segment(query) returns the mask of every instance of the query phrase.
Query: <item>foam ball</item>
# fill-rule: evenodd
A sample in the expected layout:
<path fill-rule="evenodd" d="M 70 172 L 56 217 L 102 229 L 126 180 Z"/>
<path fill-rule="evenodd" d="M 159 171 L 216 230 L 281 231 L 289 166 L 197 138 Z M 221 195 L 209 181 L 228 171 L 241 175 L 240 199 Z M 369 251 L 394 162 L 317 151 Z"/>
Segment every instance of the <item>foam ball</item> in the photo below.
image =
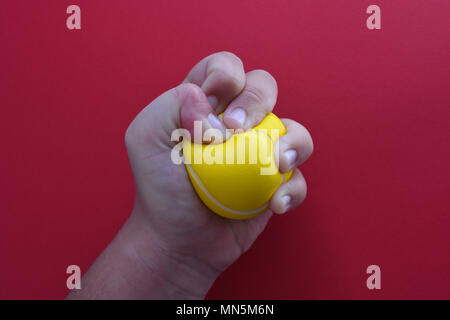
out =
<path fill-rule="evenodd" d="M 248 131 L 232 135 L 228 140 L 219 144 L 197 144 L 190 141 L 183 141 L 183 153 L 185 160 L 185 165 L 191 182 L 197 194 L 206 206 L 220 216 L 232 219 L 247 219 L 258 215 L 266 211 L 269 207 L 269 202 L 272 196 L 279 186 L 290 179 L 292 171 L 285 174 L 280 173 L 276 165 L 274 145 L 277 139 L 287 132 L 280 119 L 271 113 L 267 115 L 259 125 Z"/>

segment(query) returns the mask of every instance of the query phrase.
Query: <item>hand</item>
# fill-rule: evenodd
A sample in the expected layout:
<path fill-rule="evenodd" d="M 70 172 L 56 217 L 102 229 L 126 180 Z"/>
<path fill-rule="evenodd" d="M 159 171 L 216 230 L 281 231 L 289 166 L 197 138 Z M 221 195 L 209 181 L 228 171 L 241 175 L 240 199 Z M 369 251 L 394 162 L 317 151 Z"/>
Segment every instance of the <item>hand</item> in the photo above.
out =
<path fill-rule="evenodd" d="M 127 130 L 125 139 L 136 187 L 136 196 L 134 209 L 127 223 L 114 241 L 99 260 L 113 262 L 122 261 L 122 266 L 116 266 L 115 272 L 126 278 L 124 285 L 117 284 L 108 292 L 99 293 L 92 289 L 85 296 L 113 296 L 171 298 L 203 298 L 218 275 L 248 249 L 265 227 L 273 212 L 281 214 L 298 206 L 306 197 L 306 182 L 297 168 L 289 181 L 280 186 L 270 201 L 270 210 L 250 220 L 231 220 L 220 217 L 206 207 L 197 196 L 192 186 L 184 165 L 176 165 L 171 162 L 171 151 L 175 144 L 170 138 L 173 131 L 182 127 L 188 129 L 193 137 L 193 125 L 195 120 L 201 120 L 204 129 L 215 128 L 224 131 L 226 127 L 236 129 L 249 129 L 260 123 L 265 116 L 273 110 L 277 97 L 277 87 L 275 79 L 266 71 L 256 70 L 245 73 L 241 60 L 232 53 L 220 52 L 209 56 L 198 63 L 189 73 L 183 83 L 161 95 L 139 113 Z M 311 137 L 305 128 L 293 120 L 282 119 L 288 132 L 277 141 L 280 150 L 279 169 L 284 173 L 294 169 L 309 157 L 313 149 Z M 97 261 L 88 274 L 105 272 L 101 266 L 106 263 Z M 223 124 L 216 116 L 224 111 Z M 88 275 L 86 281 L 96 278 Z M 95 286 L 106 286 L 102 283 Z"/>
<path fill-rule="evenodd" d="M 126 143 L 137 189 L 137 194 L 134 214 L 144 215 L 156 242 L 165 252 L 182 257 L 192 257 L 208 266 L 217 274 L 225 269 L 247 250 L 264 228 L 271 215 L 270 211 L 249 220 L 241 221 L 225 219 L 213 213 L 200 201 L 191 184 L 184 165 L 175 165 L 170 160 L 171 151 L 175 143 L 169 139 L 173 130 L 183 127 L 191 131 L 193 137 L 193 120 L 201 120 L 204 128 L 215 128 L 224 130 L 223 124 L 217 119 L 217 114 L 224 112 L 223 121 L 228 128 L 238 128 L 249 129 L 259 124 L 264 117 L 273 110 L 277 99 L 277 87 L 275 79 L 266 71 L 256 70 L 245 73 L 241 60 L 232 53 L 222 52 L 207 57 L 198 63 L 190 72 L 182 84 L 159 97 L 143 110 L 129 126 L 126 136 Z M 279 139 L 280 149 L 280 170 L 285 173 L 298 166 L 311 155 L 313 147 L 311 137 L 305 128 L 293 120 L 282 119 L 288 133 Z M 299 170 L 295 169 L 292 179 L 281 186 L 270 201 L 270 209 L 277 213 L 283 213 L 298 206 L 306 197 L 306 183 Z"/>

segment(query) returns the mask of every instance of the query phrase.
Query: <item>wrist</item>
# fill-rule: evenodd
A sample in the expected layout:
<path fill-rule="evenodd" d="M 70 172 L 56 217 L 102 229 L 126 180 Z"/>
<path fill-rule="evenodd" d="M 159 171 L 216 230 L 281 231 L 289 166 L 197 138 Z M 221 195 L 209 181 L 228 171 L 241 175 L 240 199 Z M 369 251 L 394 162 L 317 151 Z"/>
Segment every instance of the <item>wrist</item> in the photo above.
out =
<path fill-rule="evenodd" d="M 192 255 L 183 254 L 172 248 L 158 237 L 146 215 L 147 214 L 136 207 L 120 233 L 122 246 L 134 260 L 138 278 L 143 279 L 135 282 L 142 287 L 142 292 L 151 292 L 150 298 L 169 299 L 203 299 L 218 276 L 220 272 Z M 159 296 L 154 296 L 157 291 Z"/>

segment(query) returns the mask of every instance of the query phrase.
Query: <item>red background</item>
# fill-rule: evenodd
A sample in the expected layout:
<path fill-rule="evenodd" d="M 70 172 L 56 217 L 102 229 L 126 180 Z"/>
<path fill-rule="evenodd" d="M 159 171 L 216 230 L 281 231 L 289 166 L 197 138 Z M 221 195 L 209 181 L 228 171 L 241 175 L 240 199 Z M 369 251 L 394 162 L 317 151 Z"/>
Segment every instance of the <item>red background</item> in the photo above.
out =
<path fill-rule="evenodd" d="M 161 93 L 178 84 L 194 64 L 206 55 L 223 50 L 232 51 L 242 58 L 248 70 L 261 67 L 272 73 L 279 83 L 279 99 L 275 113 L 298 120 L 309 129 L 315 142 L 315 153 L 302 168 L 308 182 L 308 198 L 302 206 L 288 215 L 273 218 L 265 231 L 248 252 L 218 279 L 207 297 L 212 298 L 364 298 L 450 298 L 450 172 L 449 168 L 450 46 L 450 2 L 441 0 L 353 1 L 310 0 L 306 1 L 86 1 L 11 1 L 2 1 L 0 15 L 0 298 L 63 298 L 67 294 L 65 269 L 69 264 L 79 264 L 84 272 L 118 230 L 129 214 L 133 200 L 133 182 L 123 141 L 125 129 L 140 109 Z M 69 31 L 66 27 L 66 7 L 74 2 L 82 9 L 82 31 Z M 380 5 L 382 12 L 382 30 L 369 31 L 366 27 L 366 8 L 372 4 Z M 381 290 L 369 291 L 366 286 L 366 267 L 372 264 L 381 266 Z"/>

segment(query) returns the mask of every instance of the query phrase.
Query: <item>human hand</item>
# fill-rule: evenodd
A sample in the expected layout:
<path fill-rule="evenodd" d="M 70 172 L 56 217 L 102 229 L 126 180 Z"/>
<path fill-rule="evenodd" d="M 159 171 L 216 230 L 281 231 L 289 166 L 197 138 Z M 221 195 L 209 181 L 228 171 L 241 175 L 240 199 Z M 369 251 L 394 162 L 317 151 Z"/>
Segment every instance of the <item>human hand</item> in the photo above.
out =
<path fill-rule="evenodd" d="M 201 269 L 204 276 L 214 279 L 248 249 L 266 225 L 273 212 L 282 213 L 295 208 L 303 201 L 306 195 L 306 182 L 299 170 L 295 169 L 291 179 L 279 187 L 270 201 L 270 210 L 254 218 L 245 221 L 225 219 L 215 214 L 206 207 L 197 196 L 189 179 L 184 165 L 176 165 L 171 162 L 171 151 L 175 144 L 170 138 L 175 129 L 183 127 L 189 130 L 193 136 L 194 120 L 201 120 L 204 129 L 213 128 L 224 131 L 225 127 L 249 129 L 259 124 L 264 117 L 273 110 L 277 97 L 277 86 L 274 78 L 268 72 L 256 70 L 245 73 L 241 60 L 232 53 L 221 52 L 209 56 L 201 61 L 191 70 L 182 84 L 166 92 L 141 111 L 129 127 L 126 134 L 126 143 L 136 185 L 136 195 L 134 215 L 147 226 L 152 241 L 157 249 L 178 263 L 192 264 L 192 268 Z M 288 172 L 306 160 L 312 152 L 313 144 L 308 131 L 294 120 L 282 119 L 288 132 L 278 140 L 280 150 L 279 167 L 281 172 Z M 202 287 L 194 294 L 199 295 L 206 293 Z M 216 116 L 223 112 L 223 124 Z"/>
<path fill-rule="evenodd" d="M 280 186 L 270 200 L 270 210 L 256 217 L 246 220 L 232 220 L 223 218 L 208 209 L 199 199 L 192 186 L 184 165 L 176 165 L 171 160 L 171 153 L 175 143 L 171 139 L 172 132 L 178 128 L 187 128 L 193 137 L 194 120 L 202 121 L 203 129 L 215 128 L 224 131 L 225 127 L 235 129 L 249 129 L 257 125 L 275 106 L 277 95 L 277 86 L 273 77 L 265 71 L 256 70 L 245 73 L 241 60 L 231 53 L 221 52 L 207 57 L 198 63 L 189 73 L 183 83 L 161 95 L 139 113 L 127 130 L 125 139 L 136 187 L 136 195 L 134 208 L 128 220 L 114 239 L 98 258 L 83 277 L 81 290 L 74 290 L 69 294 L 68 299 L 132 299 L 136 298 L 175 299 L 196 299 L 203 298 L 218 275 L 248 249 L 264 228 L 273 212 L 281 214 L 298 206 L 306 197 L 306 182 L 298 169 L 294 170 L 290 180 Z M 279 170 L 283 173 L 288 172 L 306 160 L 312 152 L 313 144 L 308 131 L 294 120 L 282 119 L 287 132 L 275 143 L 279 145 Z M 216 116 L 223 111 L 223 124 Z"/>

